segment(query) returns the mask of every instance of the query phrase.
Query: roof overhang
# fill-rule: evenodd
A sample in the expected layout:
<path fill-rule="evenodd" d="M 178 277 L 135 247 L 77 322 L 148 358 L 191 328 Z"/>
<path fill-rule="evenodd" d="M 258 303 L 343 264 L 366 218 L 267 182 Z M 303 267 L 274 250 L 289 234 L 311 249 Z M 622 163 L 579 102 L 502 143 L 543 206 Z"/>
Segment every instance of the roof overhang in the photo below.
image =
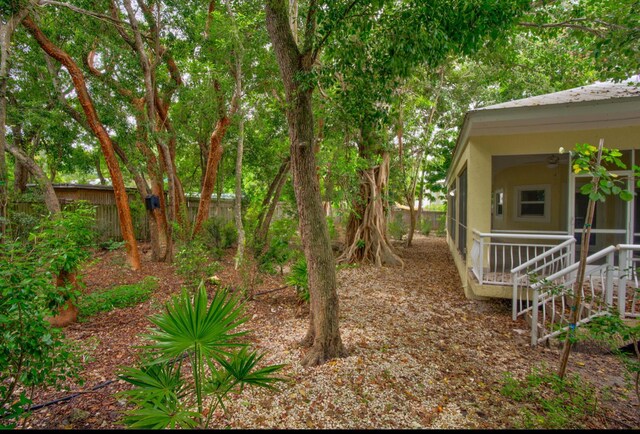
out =
<path fill-rule="evenodd" d="M 640 125 L 640 96 L 604 100 L 575 102 L 547 105 L 474 110 L 466 113 L 460 133 L 457 140 L 451 164 L 447 173 L 445 183 L 449 184 L 452 172 L 466 146 L 470 137 L 563 131 L 572 131 L 605 128 L 615 128 L 636 125 Z"/>

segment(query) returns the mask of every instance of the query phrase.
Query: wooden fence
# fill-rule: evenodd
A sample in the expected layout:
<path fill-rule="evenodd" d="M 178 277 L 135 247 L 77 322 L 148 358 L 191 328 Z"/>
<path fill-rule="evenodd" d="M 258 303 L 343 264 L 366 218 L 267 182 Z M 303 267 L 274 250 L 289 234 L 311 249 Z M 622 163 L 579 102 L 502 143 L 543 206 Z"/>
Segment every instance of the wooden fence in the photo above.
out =
<path fill-rule="evenodd" d="M 97 237 L 100 241 L 111 240 L 121 241 L 122 237 L 116 204 L 92 204 L 96 209 L 96 228 Z M 218 217 L 225 223 L 234 221 L 234 199 L 222 198 L 218 201 L 212 198 L 209 212 L 210 218 Z M 131 208 L 132 218 L 136 239 L 142 241 L 149 241 L 149 223 L 146 211 L 137 205 Z M 20 213 L 24 215 L 35 216 L 46 213 L 42 203 L 19 202 L 10 204 L 9 209 L 9 216 L 11 220 L 11 214 Z M 197 198 L 189 198 L 187 202 L 187 214 L 192 223 L 195 219 L 199 203 Z M 273 217 L 275 221 L 284 215 L 282 204 L 278 204 Z M 74 202 L 69 200 L 61 200 L 62 209 Z"/>
<path fill-rule="evenodd" d="M 446 211 L 439 211 L 421 210 L 421 218 L 422 222 L 431 222 L 431 227 L 433 232 L 437 231 L 441 224 L 441 219 L 446 215 Z M 409 209 L 393 208 L 391 212 L 389 221 L 394 221 L 400 217 L 408 229 L 410 222 Z M 421 228 L 415 228 L 419 230 Z"/>

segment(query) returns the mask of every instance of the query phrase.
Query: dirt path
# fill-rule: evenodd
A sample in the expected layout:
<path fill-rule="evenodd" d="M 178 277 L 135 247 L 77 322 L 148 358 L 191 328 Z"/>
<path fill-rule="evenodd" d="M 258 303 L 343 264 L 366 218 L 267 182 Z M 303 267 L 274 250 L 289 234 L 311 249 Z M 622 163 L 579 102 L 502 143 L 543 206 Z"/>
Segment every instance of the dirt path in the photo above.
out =
<path fill-rule="evenodd" d="M 301 368 L 303 352 L 296 344 L 306 331 L 307 318 L 301 314 L 292 289 L 278 291 L 259 297 L 249 305 L 251 337 L 257 347 L 267 352 L 267 363 L 287 363 L 284 373 L 296 380 L 281 386 L 279 393 L 248 389 L 228 407 L 228 415 L 215 415 L 212 427 L 255 428 L 512 428 L 519 407 L 499 393 L 505 371 L 520 379 L 535 366 L 556 366 L 560 350 L 528 347 L 523 323 L 511 321 L 510 301 L 472 301 L 465 299 L 452 259 L 443 238 L 417 236 L 411 249 L 397 248 L 405 263 L 405 268 L 377 268 L 369 266 L 342 269 L 338 273 L 342 338 L 351 355 L 316 368 Z M 87 387 L 111 379 L 117 366 L 133 363 L 136 354 L 132 346 L 140 342 L 135 336 L 147 328 L 146 315 L 159 309 L 160 303 L 179 286 L 170 266 L 156 264 L 165 277 L 157 299 L 134 308 L 116 310 L 99 319 L 69 327 L 66 334 L 89 343 L 94 338 L 93 361 L 87 365 Z M 609 387 L 609 393 L 602 398 L 600 414 L 588 420 L 588 426 L 596 428 L 619 428 L 640 427 L 639 407 L 635 397 L 624 398 L 624 369 L 616 358 L 601 351 L 574 352 L 570 361 L 570 371 Z M 121 428 L 118 419 L 124 406 L 113 397 L 114 392 L 127 386 L 118 382 L 69 402 L 37 411 L 27 426 L 37 428 Z M 222 282 L 237 280 L 227 263 Z M 66 394 L 61 393 L 38 395 L 36 403 Z M 261 282 L 262 289 L 278 286 L 277 278 Z"/>

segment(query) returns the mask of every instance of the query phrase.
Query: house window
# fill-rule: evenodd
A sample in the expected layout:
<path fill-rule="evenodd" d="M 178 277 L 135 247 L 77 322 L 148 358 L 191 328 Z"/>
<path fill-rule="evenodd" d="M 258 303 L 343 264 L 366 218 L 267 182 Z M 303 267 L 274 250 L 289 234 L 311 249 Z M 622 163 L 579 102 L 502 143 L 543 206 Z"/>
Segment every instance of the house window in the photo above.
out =
<path fill-rule="evenodd" d="M 501 189 L 494 191 L 494 216 L 498 218 L 502 218 L 504 213 L 504 193 L 502 189 Z"/>
<path fill-rule="evenodd" d="M 549 200 L 549 188 L 547 184 L 543 186 L 524 186 L 516 187 L 516 196 L 517 200 L 516 207 L 516 219 L 521 220 L 548 220 Z"/>

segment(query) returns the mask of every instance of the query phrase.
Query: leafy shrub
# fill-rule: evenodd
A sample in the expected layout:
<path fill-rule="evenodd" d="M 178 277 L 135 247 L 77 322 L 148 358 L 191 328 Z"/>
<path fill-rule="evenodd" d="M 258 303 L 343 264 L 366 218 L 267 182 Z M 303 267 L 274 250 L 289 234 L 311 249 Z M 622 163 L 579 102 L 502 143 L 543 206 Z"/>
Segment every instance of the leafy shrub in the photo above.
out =
<path fill-rule="evenodd" d="M 32 401 L 27 392 L 37 386 L 48 386 L 59 387 L 64 380 L 70 377 L 78 378 L 79 357 L 73 352 L 71 345 L 66 342 L 60 329 L 52 328 L 45 318 L 51 316 L 50 301 L 60 290 L 53 285 L 54 279 L 49 265 L 50 258 L 41 251 L 31 246 L 5 242 L 0 244 L 0 336 L 0 427 L 14 427 L 18 418 L 26 416 L 28 407 Z"/>
<path fill-rule="evenodd" d="M 25 240 L 38 224 L 39 218 L 35 215 L 28 213 L 17 211 L 12 212 L 7 220 L 8 225 L 7 230 L 9 238 L 14 239 L 21 239 Z"/>
<path fill-rule="evenodd" d="M 446 214 L 442 214 L 438 219 L 438 228 L 436 234 L 439 236 L 444 236 L 446 233 Z"/>
<path fill-rule="evenodd" d="M 135 387 L 120 393 L 136 408 L 127 412 L 123 422 L 131 428 L 146 429 L 208 427 L 212 416 L 218 406 L 224 408 L 224 401 L 231 394 L 239 394 L 246 385 L 274 389 L 274 383 L 284 379 L 272 376 L 284 365 L 273 365 L 257 368 L 264 355 L 250 350 L 248 345 L 239 339 L 245 333 L 236 329 L 248 319 L 244 315 L 244 308 L 239 299 L 231 296 L 224 290 L 217 291 L 210 304 L 203 284 L 201 283 L 192 299 L 185 290 L 166 304 L 164 313 L 149 318 L 156 328 L 147 336 L 151 341 L 147 362 L 138 367 L 123 367 L 120 372 L 120 378 L 130 383 Z M 184 378 L 187 369 L 191 369 L 192 381 Z M 182 363 L 184 357 L 189 357 L 190 364 Z"/>
<path fill-rule="evenodd" d="M 283 271 L 283 266 L 293 258 L 300 253 L 295 246 L 297 242 L 297 225 L 295 221 L 290 219 L 281 219 L 273 222 L 271 226 L 269 246 L 265 252 L 260 256 L 259 260 L 260 268 L 264 271 L 275 274 L 277 265 L 281 274 Z"/>
<path fill-rule="evenodd" d="M 606 315 L 594 318 L 583 326 L 585 333 L 574 335 L 579 340 L 593 340 L 605 343 L 611 348 L 613 354 L 617 355 L 626 369 L 628 375 L 627 380 L 633 387 L 638 400 L 640 400 L 640 349 L 637 344 L 640 340 L 640 324 L 631 325 L 623 320 L 620 316 L 618 310 L 615 308 L 611 310 L 610 315 Z M 631 343 L 629 346 L 633 348 L 633 355 L 621 350 L 620 346 L 630 341 Z M 636 297 L 640 295 L 640 289 L 634 289 L 637 292 Z"/>
<path fill-rule="evenodd" d="M 219 217 L 212 217 L 203 223 L 202 237 L 204 242 L 218 257 L 222 257 L 222 251 L 230 247 L 237 242 L 238 235 L 236 227 L 232 221 L 225 222 L 225 220 Z"/>
<path fill-rule="evenodd" d="M 540 429 L 584 428 L 584 421 L 586 416 L 595 414 L 597 410 L 597 400 L 594 388 L 587 382 L 583 380 L 577 375 L 563 379 L 554 373 L 545 373 L 535 369 L 522 381 L 518 381 L 512 377 L 510 373 L 505 374 L 501 391 L 503 395 L 526 405 L 520 411 L 521 420 L 516 422 L 517 428 Z"/>
<path fill-rule="evenodd" d="M 99 243 L 98 246 L 99 247 L 104 250 L 113 251 L 118 249 L 124 246 L 126 242 L 122 241 L 116 241 L 112 239 L 108 239 Z"/>
<path fill-rule="evenodd" d="M 89 248 L 93 246 L 94 238 L 93 228 L 95 224 L 95 207 L 81 201 L 69 207 L 58 214 L 49 219 L 44 219 L 31 236 L 31 240 L 39 245 L 41 250 L 48 253 L 51 259 L 49 263 L 53 272 L 57 274 L 61 271 L 72 273 L 77 271 L 81 263 L 90 257 L 90 252 Z"/>
<path fill-rule="evenodd" d="M 309 302 L 309 296 L 308 273 L 306 259 L 302 257 L 295 262 L 285 280 L 288 285 L 294 286 L 299 299 L 304 302 Z"/>
<path fill-rule="evenodd" d="M 214 259 L 204 244 L 200 240 L 195 240 L 181 245 L 178 250 L 175 256 L 176 272 L 185 279 L 186 287 L 195 288 L 201 280 L 207 280 L 214 276 L 221 269 L 221 265 Z"/>
<path fill-rule="evenodd" d="M 338 235 L 339 236 L 336 223 L 333 217 L 329 216 L 326 219 L 328 228 L 329 236 L 331 240 L 335 240 L 338 239 Z"/>
<path fill-rule="evenodd" d="M 405 224 L 403 220 L 401 214 L 392 220 L 388 222 L 387 227 L 388 232 L 391 237 L 398 240 L 402 240 L 403 236 L 408 233 L 408 229 Z"/>
<path fill-rule="evenodd" d="M 136 305 L 147 300 L 158 286 L 158 278 L 151 276 L 147 276 L 141 281 L 135 284 L 123 285 L 104 291 L 96 292 L 81 297 L 78 304 L 80 316 L 86 318 L 101 312 L 109 311 L 115 308 L 122 308 Z"/>
<path fill-rule="evenodd" d="M 422 234 L 426 236 L 428 236 L 432 229 L 432 223 L 430 219 L 424 219 L 424 218 L 420 220 L 420 225 L 419 229 Z"/>

